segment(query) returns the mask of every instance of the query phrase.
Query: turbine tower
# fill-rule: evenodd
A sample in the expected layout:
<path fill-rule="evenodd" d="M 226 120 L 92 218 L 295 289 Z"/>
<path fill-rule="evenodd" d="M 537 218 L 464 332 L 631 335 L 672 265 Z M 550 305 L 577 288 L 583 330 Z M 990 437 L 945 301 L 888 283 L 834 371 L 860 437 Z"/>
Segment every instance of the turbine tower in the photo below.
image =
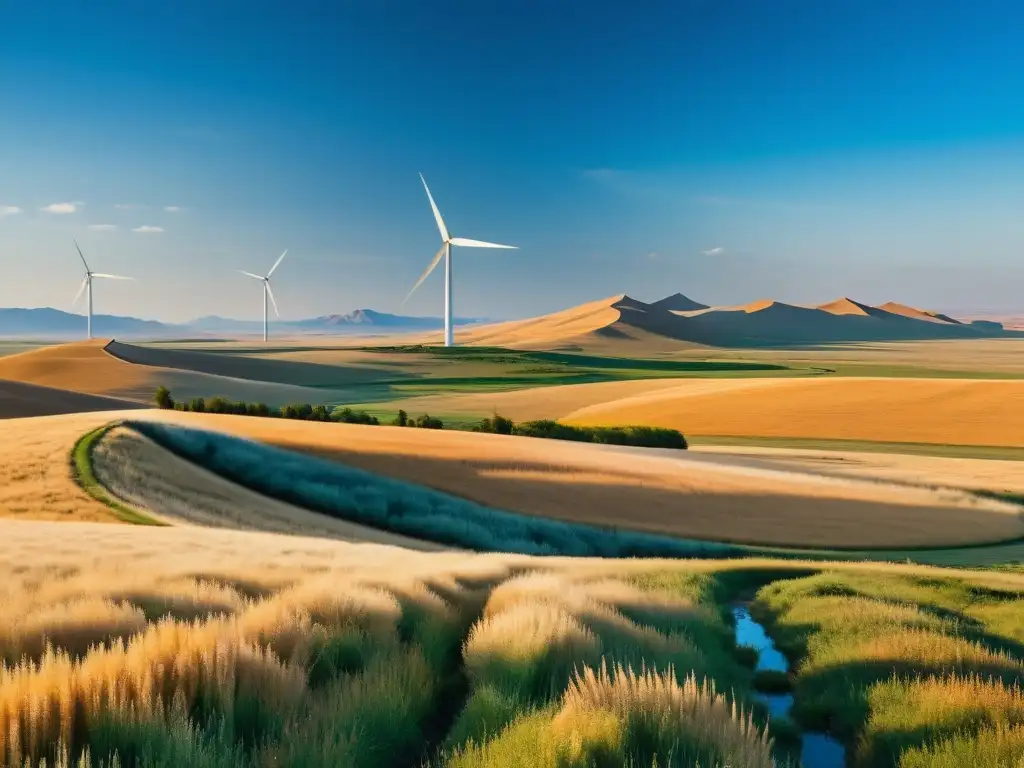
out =
<path fill-rule="evenodd" d="M 134 278 L 127 277 L 110 274 L 92 272 L 89 267 L 76 240 L 72 240 L 85 267 L 86 272 L 82 283 L 72 303 L 72 309 L 76 305 L 83 292 L 87 290 L 88 294 L 87 299 L 88 306 L 87 321 L 87 335 L 88 339 L 92 339 L 93 302 L 93 289 L 92 282 L 93 278 L 97 278 L 123 280 L 133 280 Z"/>
<path fill-rule="evenodd" d="M 280 318 L 279 311 L 270 286 L 270 278 L 285 257 L 288 251 L 286 249 L 280 256 L 274 264 L 266 276 L 261 276 L 241 270 L 239 272 L 252 278 L 262 281 L 264 290 L 263 295 L 263 339 L 265 343 L 268 339 L 268 297 L 273 306 L 276 316 Z"/>
<path fill-rule="evenodd" d="M 453 335 L 452 259 L 451 246 L 485 248 L 514 249 L 518 247 L 463 238 L 451 237 L 446 227 L 442 217 L 422 174 L 419 175 L 426 191 L 442 240 L 442 246 L 407 296 L 403 304 L 408 301 L 412 294 L 424 281 L 444 256 L 445 262 L 445 347 L 454 346 Z"/>

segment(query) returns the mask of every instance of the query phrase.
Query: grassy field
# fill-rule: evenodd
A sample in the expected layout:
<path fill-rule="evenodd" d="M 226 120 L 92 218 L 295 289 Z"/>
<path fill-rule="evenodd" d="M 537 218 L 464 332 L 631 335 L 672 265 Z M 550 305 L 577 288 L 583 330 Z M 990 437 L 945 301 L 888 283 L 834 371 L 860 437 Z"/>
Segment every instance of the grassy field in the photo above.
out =
<path fill-rule="evenodd" d="M 698 435 L 689 439 L 693 446 L 722 446 L 800 449 L 835 452 L 845 452 L 876 453 L 1002 461 L 1024 461 L 1024 447 L 969 445 L 956 445 L 936 443 L 920 443 L 897 441 L 887 442 L 864 440 L 788 437 L 766 437 Z"/>
<path fill-rule="evenodd" d="M 1024 758 L 1024 596 L 1019 590 L 984 589 L 961 582 L 887 572 L 855 574 L 831 572 L 769 585 L 759 591 L 752 611 L 767 623 L 775 640 L 795 664 L 795 716 L 802 725 L 830 731 L 846 743 L 856 766 L 1009 766 Z"/>
<path fill-rule="evenodd" d="M 773 590 L 802 582 L 777 582 L 827 569 L 824 579 L 919 585 L 904 600 L 943 595 L 971 597 L 972 636 L 949 643 L 1003 642 L 1002 649 L 964 654 L 964 667 L 988 665 L 1010 676 L 1019 668 L 1019 604 L 1024 594 L 1024 574 L 955 572 L 927 568 L 768 561 L 621 561 L 421 552 L 311 538 L 185 527 L 158 528 L 0 521 L 5 547 L 0 554 L 0 595 L 6 619 L 0 634 L 0 755 L 7 765 L 88 753 L 95 766 L 117 754 L 123 764 L 229 766 L 291 765 L 438 766 L 663 765 L 782 766 L 800 736 L 787 722 L 773 723 L 752 694 L 754 672 L 733 639 L 727 606 L 732 599 L 760 589 L 766 603 Z M 1000 737 L 999 716 L 1012 728 L 1014 692 L 991 685 L 984 700 L 993 723 L 976 719 L 977 705 L 950 686 L 902 732 L 897 758 L 911 760 L 924 751 L 958 749 Z M 857 745 L 863 733 L 872 755 L 892 755 L 872 740 L 885 707 L 877 706 L 845 738 Z M 902 682 L 906 670 L 930 671 L 928 659 L 902 649 L 910 661 L 891 667 L 907 701 L 930 692 Z M 925 615 L 921 623 L 944 629 L 951 623 Z M 98 549 L 118 552 L 117 563 L 97 556 Z"/>

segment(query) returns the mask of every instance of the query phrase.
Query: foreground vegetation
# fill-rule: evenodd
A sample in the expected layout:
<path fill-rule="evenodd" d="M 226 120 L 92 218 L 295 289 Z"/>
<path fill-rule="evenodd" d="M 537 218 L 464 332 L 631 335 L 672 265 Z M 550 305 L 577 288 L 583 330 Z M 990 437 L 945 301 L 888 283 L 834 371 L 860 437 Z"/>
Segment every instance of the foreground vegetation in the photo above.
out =
<path fill-rule="evenodd" d="M 988 589 L 953 580 L 907 576 L 881 572 L 856 574 L 824 573 L 796 580 L 771 583 L 759 592 L 752 611 L 766 624 L 778 645 L 796 664 L 794 716 L 806 727 L 829 731 L 846 743 L 857 766 L 973 766 L 977 768 L 1018 765 L 1024 758 L 1024 599 L 1021 591 Z"/>
<path fill-rule="evenodd" d="M 337 545 L 333 560 L 325 551 L 277 574 L 256 563 L 212 572 L 171 570 L 174 557 L 125 579 L 117 570 L 34 570 L 12 559 L 5 576 L 0 634 L 0 764 L 15 766 L 53 765 L 254 768 L 267 765 L 454 768 L 637 766 L 761 768 L 794 765 L 801 736 L 788 721 L 773 721 L 756 699 L 751 661 L 733 639 L 728 606 L 736 599 L 759 590 L 755 609 L 797 663 L 797 719 L 842 735 L 857 766 L 1013 766 L 1024 757 L 1024 702 L 1020 688 L 1024 583 L 1005 576 L 1000 589 L 982 586 L 969 574 L 884 566 L 819 566 L 766 561 L 699 563 L 514 560 L 428 555 L 384 549 L 361 560 L 360 548 Z"/>
<path fill-rule="evenodd" d="M 220 433 L 149 421 L 126 421 L 123 425 L 147 437 L 169 451 L 245 487 L 274 498 L 352 522 L 406 536 L 479 551 L 498 551 L 528 554 L 615 557 L 698 557 L 736 556 L 748 551 L 739 547 L 547 519 L 498 510 L 414 484 L 387 478 L 356 468 Z"/>
<path fill-rule="evenodd" d="M 484 419 L 470 427 L 471 431 L 606 444 L 663 448 L 684 449 L 688 447 L 686 439 L 678 430 L 643 426 L 601 427 L 586 427 L 565 425 L 552 420 L 538 420 L 517 424 L 496 414 L 492 418 Z M 170 391 L 161 385 L 154 394 L 154 402 L 160 409 L 199 413 L 225 414 L 310 421 L 373 425 L 380 425 L 380 418 L 345 406 L 331 409 L 324 405 L 294 404 L 275 409 L 263 403 L 249 403 L 242 401 L 232 401 L 222 397 L 196 398 L 187 403 L 175 401 Z M 399 409 L 395 418 L 388 422 L 392 426 L 434 429 L 444 429 L 444 422 L 425 413 L 412 419 L 405 410 Z"/>

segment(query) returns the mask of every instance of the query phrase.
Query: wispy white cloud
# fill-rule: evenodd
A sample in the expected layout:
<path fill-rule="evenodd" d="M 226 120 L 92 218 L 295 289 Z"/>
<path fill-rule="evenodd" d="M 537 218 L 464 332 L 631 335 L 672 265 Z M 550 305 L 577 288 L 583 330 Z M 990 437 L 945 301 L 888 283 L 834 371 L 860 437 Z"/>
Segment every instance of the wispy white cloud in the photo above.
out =
<path fill-rule="evenodd" d="M 647 259 L 654 261 L 661 259 L 661 254 L 657 252 L 651 252 L 647 254 Z"/>
<path fill-rule="evenodd" d="M 129 210 L 136 209 L 142 207 L 138 204 L 132 203 L 126 204 L 114 204 L 114 208 L 121 210 Z"/>
<path fill-rule="evenodd" d="M 163 211 L 170 213 L 177 213 L 181 211 L 181 207 L 177 206 L 165 206 Z"/>
<path fill-rule="evenodd" d="M 22 209 L 20 207 L 3 205 L 4 206 L 0 206 L 0 218 L 8 216 L 16 215 L 22 213 Z"/>
<path fill-rule="evenodd" d="M 144 225 L 133 229 L 132 231 L 136 233 L 149 234 L 155 234 L 164 232 L 163 228 L 158 226 Z"/>
<path fill-rule="evenodd" d="M 722 254 L 725 250 L 724 247 L 719 246 L 715 247 L 702 251 L 703 255 L 708 256 L 713 256 Z"/>
<path fill-rule="evenodd" d="M 41 210 L 48 213 L 61 215 L 66 214 L 72 214 L 77 212 L 78 208 L 84 205 L 84 203 L 77 201 L 73 202 L 60 202 L 51 204 L 42 208 Z"/>
<path fill-rule="evenodd" d="M 114 231 L 118 229 L 118 226 L 113 224 L 91 224 L 88 228 L 93 231 Z"/>

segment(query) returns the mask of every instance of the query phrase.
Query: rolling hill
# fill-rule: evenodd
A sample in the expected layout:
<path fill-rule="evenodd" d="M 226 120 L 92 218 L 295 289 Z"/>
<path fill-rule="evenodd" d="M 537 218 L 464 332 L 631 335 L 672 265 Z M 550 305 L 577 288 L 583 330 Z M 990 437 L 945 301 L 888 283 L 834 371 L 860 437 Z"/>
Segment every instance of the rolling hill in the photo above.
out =
<path fill-rule="evenodd" d="M 648 304 L 622 294 L 539 317 L 466 329 L 459 336 L 459 343 L 495 346 L 545 348 L 631 346 L 648 351 L 678 349 L 680 343 L 732 348 L 775 347 L 838 343 L 1022 337 L 1021 333 L 1005 330 L 998 323 L 960 322 L 946 315 L 891 302 L 878 307 L 844 297 L 818 306 L 801 306 L 768 299 L 735 306 L 706 306 L 679 293 Z"/>
<path fill-rule="evenodd" d="M 67 396 L 77 393 L 149 404 L 158 385 L 166 385 L 181 399 L 217 395 L 278 406 L 291 402 L 316 402 L 334 395 L 334 390 L 278 382 L 273 377 L 283 364 L 285 377 L 299 373 L 309 378 L 320 367 L 233 358 L 214 354 L 153 350 L 103 339 L 50 346 L 0 358 L 0 385 L 11 389 L 17 383 L 64 390 Z M 30 390 L 10 389 L 25 405 L 22 413 L 16 413 L 14 404 L 8 407 L 6 416 L 31 415 L 39 411 L 26 400 Z M 99 410 L 97 401 L 89 401 L 79 410 Z M 49 413 L 65 412 L 54 406 Z M 354 376 L 371 374 L 355 371 Z"/>

